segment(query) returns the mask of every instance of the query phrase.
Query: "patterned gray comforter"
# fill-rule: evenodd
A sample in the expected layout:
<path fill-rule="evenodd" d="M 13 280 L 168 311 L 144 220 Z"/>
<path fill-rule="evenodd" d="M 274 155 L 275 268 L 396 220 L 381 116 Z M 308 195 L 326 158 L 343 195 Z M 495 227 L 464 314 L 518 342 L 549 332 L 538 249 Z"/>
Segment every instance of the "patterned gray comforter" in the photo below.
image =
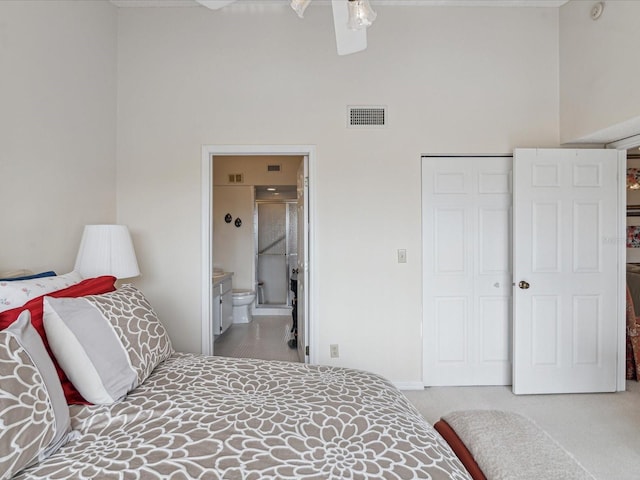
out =
<path fill-rule="evenodd" d="M 108 406 L 71 406 L 71 421 L 77 437 L 52 456 L 18 475 L 16 479 L 243 479 L 470 479 L 464 468 L 444 441 L 396 388 L 377 375 L 349 369 L 245 359 L 234 359 L 177 353 L 157 367 L 148 379 L 121 402 Z"/>

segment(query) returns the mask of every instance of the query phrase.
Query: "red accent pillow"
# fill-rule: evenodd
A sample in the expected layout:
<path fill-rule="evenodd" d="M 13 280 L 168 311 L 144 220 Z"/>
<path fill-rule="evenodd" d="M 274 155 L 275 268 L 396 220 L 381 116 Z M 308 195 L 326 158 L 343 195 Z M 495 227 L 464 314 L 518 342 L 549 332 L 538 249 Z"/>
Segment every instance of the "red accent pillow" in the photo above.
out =
<path fill-rule="evenodd" d="M 86 279 L 72 286 L 37 297 L 31 300 L 24 305 L 13 309 L 0 312 L 0 329 L 5 329 L 16 320 L 21 312 L 28 309 L 31 314 L 31 322 L 34 327 L 41 337 L 48 353 L 52 359 L 60 380 L 68 404 L 90 404 L 80 394 L 70 381 L 59 365 L 49 346 L 44 328 L 43 319 L 43 296 L 60 297 L 82 297 L 88 295 L 95 295 L 112 292 L 116 290 L 115 285 L 116 278 L 112 276 L 102 276 L 100 277 Z"/>

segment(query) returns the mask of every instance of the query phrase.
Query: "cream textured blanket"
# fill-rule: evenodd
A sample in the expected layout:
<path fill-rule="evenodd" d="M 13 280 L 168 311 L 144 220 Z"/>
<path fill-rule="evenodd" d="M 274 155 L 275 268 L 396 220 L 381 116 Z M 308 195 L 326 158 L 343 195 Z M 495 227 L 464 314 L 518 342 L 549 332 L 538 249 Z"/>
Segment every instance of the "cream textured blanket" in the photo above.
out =
<path fill-rule="evenodd" d="M 549 435 L 530 420 L 517 413 L 491 410 L 477 410 L 454 412 L 442 417 L 454 430 L 467 447 L 488 480 L 596 480 L 574 458 Z"/>

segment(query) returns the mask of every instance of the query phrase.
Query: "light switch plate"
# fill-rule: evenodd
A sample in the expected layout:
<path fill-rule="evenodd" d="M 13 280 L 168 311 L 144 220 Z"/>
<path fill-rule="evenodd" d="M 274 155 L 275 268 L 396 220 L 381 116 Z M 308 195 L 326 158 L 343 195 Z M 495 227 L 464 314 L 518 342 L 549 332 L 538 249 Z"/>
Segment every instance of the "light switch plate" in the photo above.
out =
<path fill-rule="evenodd" d="M 397 253 L 398 257 L 398 263 L 407 263 L 407 258 L 406 249 L 398 249 Z"/>

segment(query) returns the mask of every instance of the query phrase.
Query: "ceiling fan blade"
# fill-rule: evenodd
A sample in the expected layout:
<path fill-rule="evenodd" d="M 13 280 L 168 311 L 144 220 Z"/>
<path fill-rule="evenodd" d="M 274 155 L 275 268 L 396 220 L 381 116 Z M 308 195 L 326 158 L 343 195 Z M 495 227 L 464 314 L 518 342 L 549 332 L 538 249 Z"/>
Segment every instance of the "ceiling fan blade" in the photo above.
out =
<path fill-rule="evenodd" d="M 358 52 L 366 49 L 367 45 L 367 36 L 366 29 L 358 30 L 352 30 L 348 28 L 348 11 L 347 0 L 332 0 L 332 6 L 333 12 L 335 33 L 336 37 L 337 49 L 339 55 L 346 55 Z"/>
<path fill-rule="evenodd" d="M 222 8 L 234 2 L 236 0 L 194 0 L 198 3 L 210 9 L 215 10 Z"/>

